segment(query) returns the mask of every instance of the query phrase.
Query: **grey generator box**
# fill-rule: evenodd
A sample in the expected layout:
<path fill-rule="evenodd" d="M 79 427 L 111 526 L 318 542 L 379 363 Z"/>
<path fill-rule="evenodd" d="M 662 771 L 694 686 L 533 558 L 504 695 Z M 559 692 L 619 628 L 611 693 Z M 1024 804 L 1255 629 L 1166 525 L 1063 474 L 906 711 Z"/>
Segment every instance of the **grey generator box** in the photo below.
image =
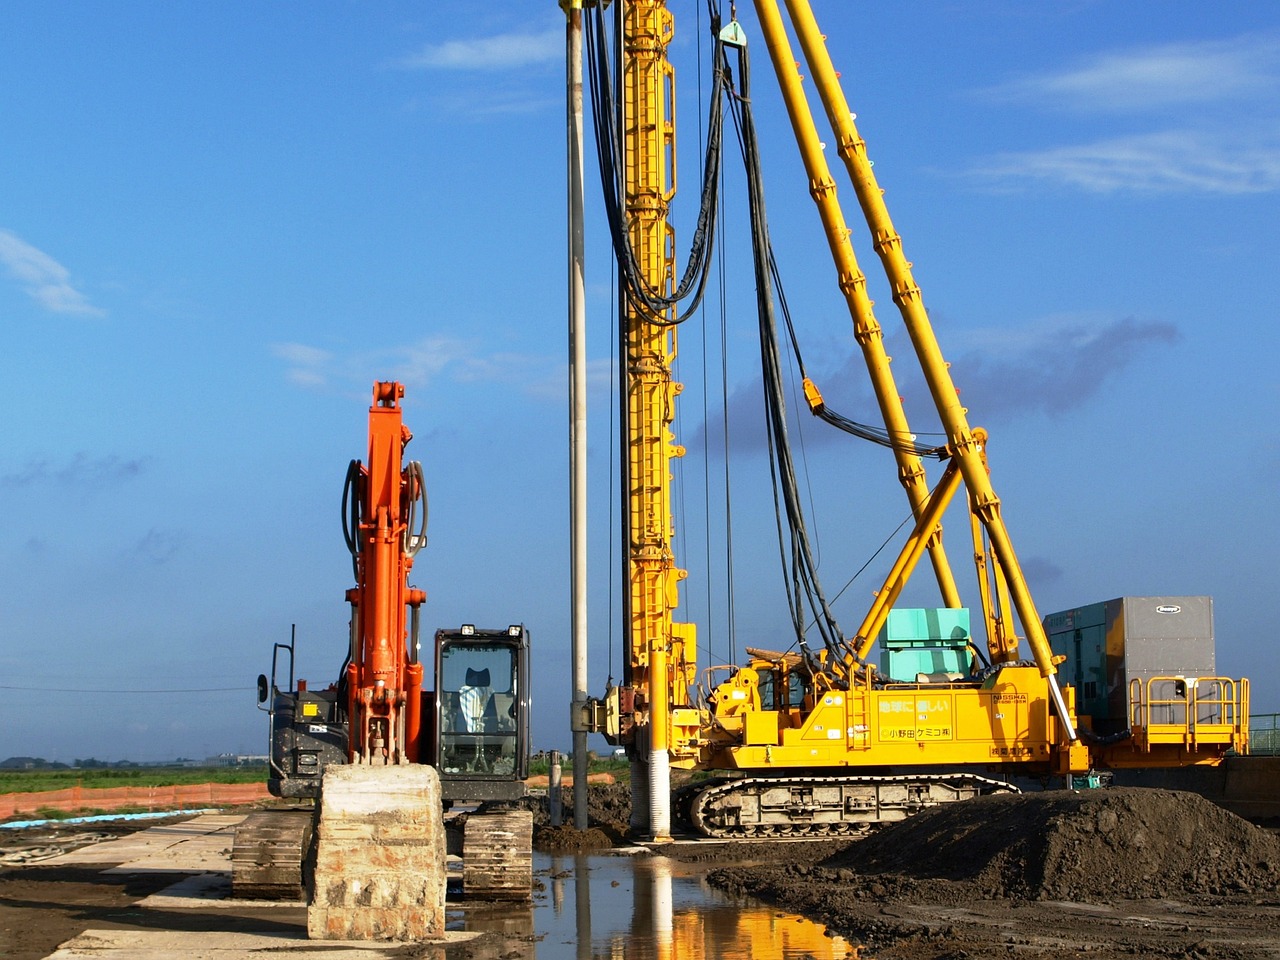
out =
<path fill-rule="evenodd" d="M 1154 677 L 1208 677 L 1216 675 L 1212 601 L 1210 596 L 1148 596 L 1119 598 L 1046 615 L 1043 622 L 1053 653 L 1067 658 L 1060 668 L 1061 680 L 1075 686 L 1078 715 L 1092 717 L 1094 730 L 1105 735 L 1126 728 L 1131 680 L 1144 681 Z"/>

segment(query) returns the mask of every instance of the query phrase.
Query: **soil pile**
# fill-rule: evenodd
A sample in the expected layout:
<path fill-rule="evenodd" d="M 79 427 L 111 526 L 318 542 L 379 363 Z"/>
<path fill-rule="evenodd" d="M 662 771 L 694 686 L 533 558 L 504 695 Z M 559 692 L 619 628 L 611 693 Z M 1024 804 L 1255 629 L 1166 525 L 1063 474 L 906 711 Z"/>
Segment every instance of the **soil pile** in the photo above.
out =
<path fill-rule="evenodd" d="M 829 860 L 824 866 L 849 869 L 861 875 L 882 874 L 919 880 L 937 878 L 974 883 L 984 896 L 1095 902 L 1183 895 L 1261 892 L 1280 888 L 1280 842 L 1266 832 L 1195 794 L 1135 788 L 1079 792 L 1056 792 L 993 796 L 936 808 L 886 828 Z"/>
<path fill-rule="evenodd" d="M 553 827 L 550 823 L 549 799 L 544 796 L 531 797 L 526 801 L 534 813 L 534 848 L 548 852 L 577 852 L 607 848 L 625 844 L 631 809 L 630 788 L 628 783 L 589 784 L 587 800 L 589 828 L 581 832 L 572 824 L 574 813 L 574 795 L 572 787 L 563 791 L 562 808 L 562 827 Z"/>
<path fill-rule="evenodd" d="M 1044 958 L 1088 955 L 1104 960 L 1133 956 L 1251 959 L 1276 956 L 1280 938 L 1280 840 L 1197 795 L 1151 789 L 1116 789 L 1078 793 L 1054 792 L 982 798 L 940 807 L 887 827 L 821 860 L 788 858 L 789 845 L 778 843 L 773 863 L 715 869 L 708 874 L 710 884 L 732 893 L 751 895 L 823 923 L 831 929 L 874 950 L 883 960 L 947 960 L 1004 957 L 1019 949 Z"/>
<path fill-rule="evenodd" d="M 1122 788 L 1078 792 L 1058 791 L 992 796 L 934 808 L 882 829 L 862 841 L 816 841 L 809 845 L 772 844 L 763 854 L 751 844 L 710 844 L 670 851 L 676 858 L 708 861 L 773 862 L 778 869 L 812 880 L 835 880 L 879 898 L 888 896 L 961 901 L 975 897 L 1104 903 L 1124 899 L 1280 892 L 1280 839 L 1195 794 L 1146 788 Z M 551 828 L 546 797 L 529 798 L 535 814 L 535 847 L 555 853 L 599 849 L 626 844 L 631 802 L 629 784 L 590 785 L 588 794 L 589 830 L 580 832 L 572 826 L 573 792 L 564 791 L 564 827 Z"/>
<path fill-rule="evenodd" d="M 570 825 L 552 826 L 548 825 L 534 827 L 533 844 L 534 849 L 544 852 L 556 854 L 565 853 L 577 853 L 611 849 L 614 845 L 614 841 L 609 835 L 596 827 L 580 830 Z"/>

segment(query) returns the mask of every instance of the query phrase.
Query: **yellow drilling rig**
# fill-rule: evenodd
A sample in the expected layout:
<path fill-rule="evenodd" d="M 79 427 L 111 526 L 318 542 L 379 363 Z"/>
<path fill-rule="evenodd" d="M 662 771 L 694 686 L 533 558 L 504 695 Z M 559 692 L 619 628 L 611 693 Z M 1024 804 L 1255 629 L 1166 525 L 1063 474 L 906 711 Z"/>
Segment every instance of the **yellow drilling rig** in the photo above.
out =
<path fill-rule="evenodd" d="M 915 524 L 854 634 L 842 634 L 817 581 L 786 443 L 773 256 L 769 248 L 749 83 L 748 33 L 733 13 L 721 23 L 716 1 L 709 2 L 715 43 L 702 205 L 688 270 L 678 279 L 669 209 L 675 194 L 675 73 L 667 56 L 675 21 L 664 0 L 606 1 L 566 0 L 583 15 L 605 204 L 622 288 L 619 355 L 622 434 L 625 661 L 622 682 L 575 713 L 575 724 L 625 747 L 632 763 L 635 830 L 659 839 L 671 835 L 671 767 L 722 773 L 676 792 L 673 812 L 695 830 L 715 837 L 848 833 L 939 803 L 1010 788 L 1014 776 L 1082 778 L 1101 768 L 1218 764 L 1228 751 L 1247 751 L 1248 681 L 1186 673 L 1175 664 L 1133 686 L 1124 679 L 1116 717 L 1077 716 L 1077 690 L 1057 681 L 1064 654 L 1052 647 L 1020 564 L 988 470 L 985 430 L 971 426 L 896 231 L 808 0 L 784 0 L 788 15 L 941 426 L 944 442 L 932 447 L 920 443 L 909 425 L 801 76 L 778 0 L 754 0 L 757 27 L 773 66 L 884 426 L 867 427 L 830 410 L 811 379 L 803 377 L 809 411 L 832 425 L 890 448 Z M 695 624 L 678 622 L 681 570 L 673 547 L 672 460 L 683 455 L 672 429 L 681 387 L 671 375 L 679 324 L 694 314 L 715 222 L 722 122 L 726 109 L 736 125 L 748 182 L 769 429 L 785 522 L 796 635 L 772 650 L 748 649 L 748 662 L 704 679 L 697 673 Z M 968 509 L 981 631 L 973 631 L 941 539 L 943 514 L 957 498 Z M 942 599 L 937 609 L 898 608 L 902 588 L 927 553 Z M 929 460 L 942 467 L 935 481 L 926 477 Z"/>

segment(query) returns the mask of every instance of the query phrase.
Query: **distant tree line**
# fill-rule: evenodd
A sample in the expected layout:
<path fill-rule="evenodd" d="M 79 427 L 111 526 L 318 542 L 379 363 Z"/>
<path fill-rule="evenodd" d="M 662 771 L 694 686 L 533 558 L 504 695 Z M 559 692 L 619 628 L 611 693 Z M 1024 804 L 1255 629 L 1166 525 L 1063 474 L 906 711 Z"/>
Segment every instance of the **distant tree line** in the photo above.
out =
<path fill-rule="evenodd" d="M 128 760 L 106 761 L 90 757 L 74 759 L 71 764 L 37 757 L 10 757 L 0 762 L 0 770 L 9 771 L 36 770 L 62 770 L 81 769 L 85 770 L 128 769 L 177 766 L 184 767 L 227 766 L 246 766 L 265 765 L 265 758 L 226 755 L 202 761 L 180 757 L 167 761 L 140 763 Z"/>

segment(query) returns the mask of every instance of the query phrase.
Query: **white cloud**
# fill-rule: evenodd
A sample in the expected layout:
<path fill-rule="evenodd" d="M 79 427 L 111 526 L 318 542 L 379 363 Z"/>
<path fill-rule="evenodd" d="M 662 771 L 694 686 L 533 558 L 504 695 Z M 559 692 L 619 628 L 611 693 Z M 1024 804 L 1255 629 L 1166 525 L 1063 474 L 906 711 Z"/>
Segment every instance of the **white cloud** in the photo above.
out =
<path fill-rule="evenodd" d="M 1111 138 L 1090 143 L 1052 147 L 1041 150 L 997 154 L 974 165 L 972 173 L 990 182 L 1006 186 L 1038 182 L 1060 183 L 1098 194 L 1125 191 L 1148 193 L 1192 193 L 1230 195 L 1263 193 L 1280 189 L 1280 133 L 1253 138 L 1236 134 L 1217 135 L 1191 128 Z"/>
<path fill-rule="evenodd" d="M 1051 106 L 1090 111 L 1140 111 L 1176 106 L 1262 98 L 1274 94 L 1280 84 L 1280 36 L 1246 35 L 1236 38 L 1172 44 L 1095 55 L 1075 68 L 1017 80 L 981 92 L 1002 100 L 1037 101 Z"/>
<path fill-rule="evenodd" d="M 52 257 L 5 229 L 0 229 L 0 261 L 10 274 L 37 303 L 51 312 L 97 316 L 104 316 L 104 311 L 92 305 L 85 296 L 72 285 L 69 271 Z"/>
<path fill-rule="evenodd" d="M 509 33 L 467 40 L 455 40 L 428 45 L 416 54 L 399 60 L 399 66 L 411 69 L 477 70 L 503 70 L 558 62 L 564 59 L 565 34 L 562 27 L 535 34 L 523 33 Z"/>
<path fill-rule="evenodd" d="M 469 379 L 458 372 L 467 370 L 482 362 L 476 356 L 471 345 L 463 341 L 442 337 L 430 337 L 411 345 L 400 347 L 388 352 L 390 363 L 397 371 L 397 378 L 409 385 L 425 385 L 435 380 L 447 369 L 453 369 L 453 379 Z"/>
<path fill-rule="evenodd" d="M 270 350 L 286 364 L 286 379 L 293 384 L 309 389 L 338 389 L 365 388 L 372 382 L 370 371 L 383 378 L 393 378 L 412 388 L 420 388 L 444 380 L 456 383 L 503 383 L 529 396 L 544 397 L 548 394 L 548 383 L 559 382 L 561 397 L 568 390 L 563 360 L 504 352 L 480 353 L 473 342 L 445 337 L 429 337 L 411 344 L 389 347 L 385 350 L 338 354 L 319 348 L 297 343 L 276 344 Z"/>
<path fill-rule="evenodd" d="M 457 91 L 448 95 L 437 97 L 435 102 L 444 110 L 454 116 L 473 122 L 485 122 L 498 118 L 520 116 L 546 112 L 553 108 L 563 105 L 563 101 L 540 95 L 541 91 L 524 86 L 518 89 L 487 89 L 483 91 Z"/>
<path fill-rule="evenodd" d="M 330 353 L 321 349 L 297 343 L 274 344 L 271 349 L 274 355 L 285 361 L 288 368 L 286 378 L 296 385 L 308 388 L 322 388 L 328 383 L 327 369 L 332 365 L 333 358 Z"/>
<path fill-rule="evenodd" d="M 1158 194 L 1248 195 L 1274 191 L 1280 188 L 1280 35 L 1248 35 L 1228 39 L 1171 44 L 1098 54 L 1079 65 L 1026 78 L 980 92 L 993 99 L 1094 116 L 1125 114 L 1124 129 L 1089 141 L 1002 152 L 975 162 L 968 171 L 981 181 L 1002 188 L 1052 183 L 1095 193 L 1127 192 Z M 1044 128 L 1036 123 L 1019 127 L 1031 131 Z"/>

